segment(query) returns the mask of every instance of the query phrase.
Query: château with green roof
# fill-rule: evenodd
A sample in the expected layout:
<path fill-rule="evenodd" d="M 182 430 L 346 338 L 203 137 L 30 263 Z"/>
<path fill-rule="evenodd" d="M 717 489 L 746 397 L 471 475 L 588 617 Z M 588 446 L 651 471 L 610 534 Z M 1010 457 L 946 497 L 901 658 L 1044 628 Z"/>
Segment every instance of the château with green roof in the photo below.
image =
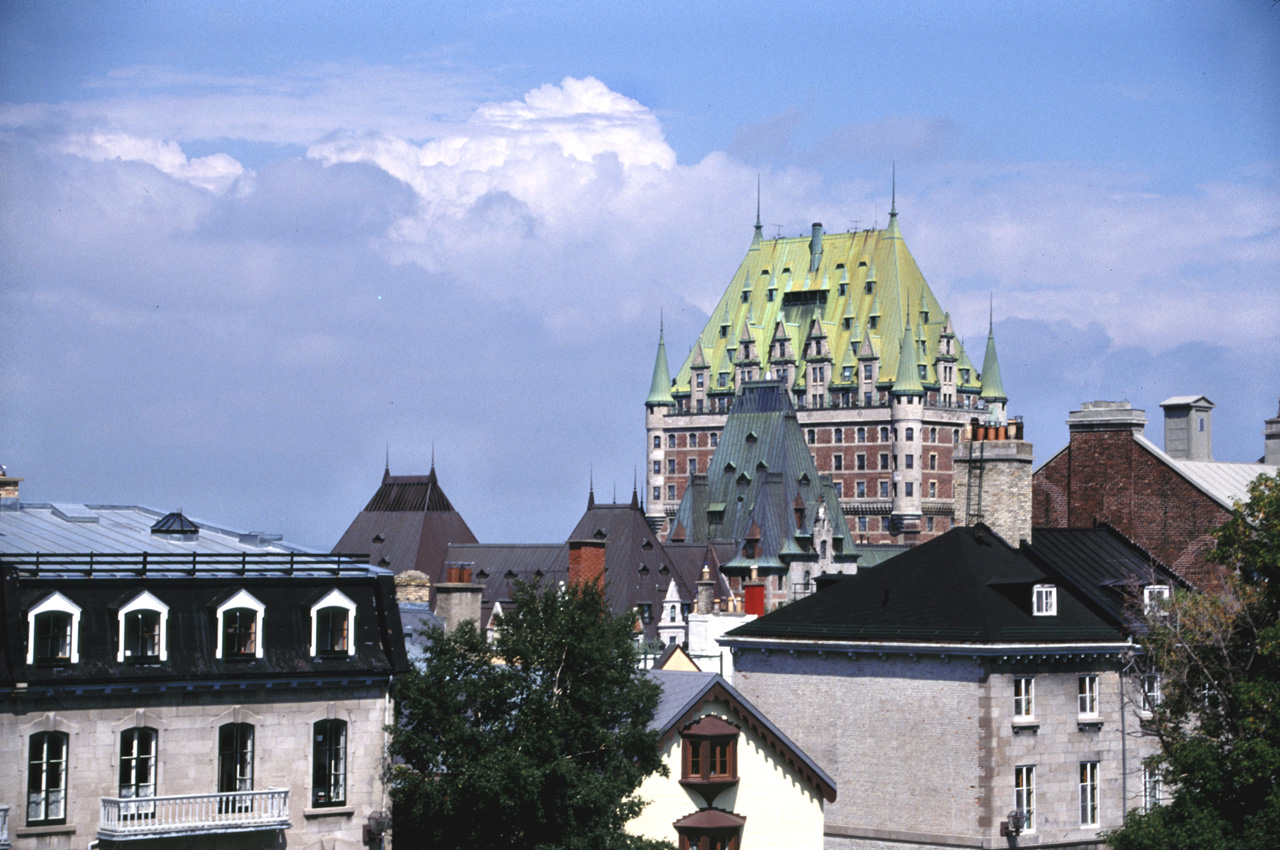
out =
<path fill-rule="evenodd" d="M 945 532 L 954 524 L 951 453 L 975 419 L 980 426 L 1006 426 L 1006 397 L 990 328 L 981 371 L 970 360 L 946 311 L 936 299 L 900 232 L 895 202 L 885 228 L 830 234 L 817 222 L 808 236 L 765 239 L 758 216 L 754 236 L 743 260 L 684 361 L 672 376 L 661 335 L 646 407 L 648 516 L 651 524 L 668 532 L 692 474 L 705 474 L 730 409 L 747 383 L 767 377 L 783 381 L 819 473 L 831 476 L 851 533 L 858 543 L 914 543 Z"/>

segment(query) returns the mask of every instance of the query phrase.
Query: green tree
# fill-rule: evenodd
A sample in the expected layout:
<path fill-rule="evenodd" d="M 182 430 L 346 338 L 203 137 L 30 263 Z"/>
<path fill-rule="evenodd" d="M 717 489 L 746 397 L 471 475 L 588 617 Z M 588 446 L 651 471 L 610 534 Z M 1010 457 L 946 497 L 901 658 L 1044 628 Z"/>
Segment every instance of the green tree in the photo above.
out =
<path fill-rule="evenodd" d="M 1250 501 L 1236 507 L 1228 521 L 1214 531 L 1216 545 L 1211 558 L 1230 572 L 1220 591 L 1200 594 L 1180 593 L 1150 621 L 1150 632 L 1143 640 L 1147 660 L 1163 679 L 1163 700 L 1143 729 L 1159 737 L 1161 752 L 1156 764 L 1173 799 L 1145 813 L 1131 812 L 1123 828 L 1105 836 L 1115 850 L 1154 850 L 1158 848 L 1272 850 L 1280 846 L 1280 478 L 1261 476 L 1249 486 Z"/>
<path fill-rule="evenodd" d="M 512 613 L 502 616 L 493 645 L 469 623 L 450 634 L 434 633 L 423 665 L 397 683 L 395 690 L 400 723 L 392 730 L 392 790 L 395 842 L 405 847 L 458 848 L 562 848 L 574 850 L 662 848 L 671 846 L 626 835 L 624 825 L 644 807 L 634 792 L 646 776 L 665 769 L 658 751 L 658 734 L 647 729 L 659 699 L 659 687 L 636 667 L 631 616 L 611 616 L 596 585 L 540 590 L 522 585 L 514 591 Z"/>

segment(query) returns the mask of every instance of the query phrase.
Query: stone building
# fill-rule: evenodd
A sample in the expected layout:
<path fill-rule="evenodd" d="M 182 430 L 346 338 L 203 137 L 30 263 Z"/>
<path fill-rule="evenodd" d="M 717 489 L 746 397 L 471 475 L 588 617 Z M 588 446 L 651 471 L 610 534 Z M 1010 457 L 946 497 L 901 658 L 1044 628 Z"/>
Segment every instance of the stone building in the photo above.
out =
<path fill-rule="evenodd" d="M 819 473 L 831 476 L 845 515 L 865 522 L 868 543 L 918 542 L 943 533 L 955 523 L 952 455 L 963 427 L 976 415 L 984 426 L 1005 426 L 1007 398 L 1001 379 L 993 335 L 989 332 L 981 371 L 973 364 L 902 238 L 894 208 L 885 229 L 829 234 L 817 223 L 808 237 L 764 239 L 759 221 L 747 254 L 684 362 L 672 377 L 661 332 L 646 410 L 646 511 L 654 528 L 668 528 L 693 475 L 706 474 L 727 414 L 748 382 L 768 376 L 784 381 Z"/>
<path fill-rule="evenodd" d="M 735 687 L 831 773 L 844 792 L 825 812 L 826 848 L 913 848 L 1022 846 L 1097 847 L 1100 831 L 1119 826 L 1127 808 L 1157 803 L 1161 789 L 1145 762 L 1157 750 L 1154 740 L 1135 734 L 1149 702 L 1158 698 L 1158 683 L 1129 674 L 1142 603 L 1168 595 L 1177 579 L 1112 528 L 1050 531 L 1044 541 L 1013 548 L 982 525 L 956 529 L 873 568 L 821 580 L 818 592 L 743 626 L 721 639 L 734 652 Z"/>
<path fill-rule="evenodd" d="M 1070 442 L 1033 473 L 1033 525 L 1040 527 L 1082 527 L 1105 521 L 1127 535 L 1192 584 L 1202 588 L 1213 585 L 1218 570 L 1206 560 L 1214 544 L 1209 531 L 1226 520 L 1234 502 L 1246 500 L 1248 484 L 1261 474 L 1276 475 L 1280 470 L 1280 416 L 1267 421 L 1264 428 L 1265 451 L 1260 463 L 1231 463 L 1212 460 L 1211 423 L 1212 402 L 1203 396 L 1183 396 L 1165 400 L 1165 451 L 1145 437 L 1146 415 L 1126 402 L 1094 401 L 1069 414 Z"/>
<path fill-rule="evenodd" d="M 302 553 L 272 535 L 241 533 L 141 508 L 97 505 L 17 505 L 0 511 L 0 604 L 6 624 L 0 634 L 0 765 L 0 808 L 7 808 L 10 841 L 17 850 L 112 846 L 216 848 L 361 848 L 386 828 L 381 814 L 389 808 L 383 778 L 391 678 L 407 668 L 390 572 L 336 556 Z"/>

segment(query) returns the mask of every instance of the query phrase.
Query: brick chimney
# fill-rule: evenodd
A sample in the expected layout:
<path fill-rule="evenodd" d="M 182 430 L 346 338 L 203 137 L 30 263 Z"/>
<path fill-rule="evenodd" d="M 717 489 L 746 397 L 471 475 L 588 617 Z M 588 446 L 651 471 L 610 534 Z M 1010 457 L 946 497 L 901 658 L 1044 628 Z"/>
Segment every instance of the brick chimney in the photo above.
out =
<path fill-rule="evenodd" d="M 604 540 L 589 540 L 569 541 L 569 574 L 568 581 L 571 586 L 586 583 L 599 583 L 602 588 L 605 574 L 605 560 L 606 544 Z"/>
<path fill-rule="evenodd" d="M 445 632 L 454 632 L 463 622 L 473 621 L 477 629 L 483 628 L 480 622 L 483 586 L 472 583 L 472 572 L 469 566 L 450 565 L 446 564 L 446 581 L 436 584 L 436 605 L 434 613 L 442 621 Z"/>
<path fill-rule="evenodd" d="M 0 466 L 0 508 L 17 508 L 19 503 L 19 483 L 25 479 L 9 476 L 4 468 Z"/>

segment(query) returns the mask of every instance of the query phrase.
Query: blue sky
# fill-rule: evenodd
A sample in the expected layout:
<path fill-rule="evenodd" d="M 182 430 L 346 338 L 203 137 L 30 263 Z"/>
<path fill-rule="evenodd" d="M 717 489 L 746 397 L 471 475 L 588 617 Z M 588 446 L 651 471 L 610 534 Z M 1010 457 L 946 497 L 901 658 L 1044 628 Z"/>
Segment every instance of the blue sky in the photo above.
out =
<path fill-rule="evenodd" d="M 433 443 L 446 490 L 482 540 L 562 540 L 579 516 L 593 469 L 598 495 L 624 498 L 643 459 L 642 411 L 661 308 L 674 360 L 685 352 L 748 245 L 759 175 L 769 233 L 884 224 L 895 160 L 901 229 L 920 266 L 971 347 L 981 345 L 991 295 L 1006 386 L 1042 460 L 1066 443 L 1065 415 L 1085 399 L 1128 399 L 1149 412 L 1149 435 L 1160 443 L 1159 400 L 1199 392 L 1215 400 L 1215 457 L 1253 461 L 1280 391 L 1280 9 L 1267 0 L 1219 3 L 990 3 L 738 4 L 4 3 L 0 17 L 0 462 L 24 478 L 24 498 L 144 503 L 329 548 L 375 488 L 389 442 L 393 472 L 425 472 Z"/>

